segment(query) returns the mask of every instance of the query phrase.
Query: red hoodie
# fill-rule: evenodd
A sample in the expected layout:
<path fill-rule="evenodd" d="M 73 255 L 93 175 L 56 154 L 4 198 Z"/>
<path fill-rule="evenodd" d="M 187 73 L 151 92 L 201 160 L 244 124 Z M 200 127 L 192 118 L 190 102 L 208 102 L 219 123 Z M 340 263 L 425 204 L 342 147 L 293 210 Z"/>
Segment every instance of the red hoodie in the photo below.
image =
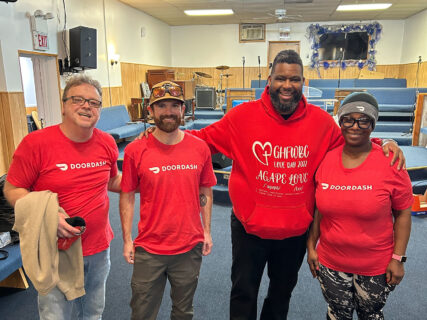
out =
<path fill-rule="evenodd" d="M 307 103 L 304 96 L 295 111 L 287 121 L 275 110 L 271 102 L 267 86 L 260 100 L 244 103 L 232 109 L 219 121 L 199 131 L 189 132 L 205 140 L 213 152 L 220 152 L 233 160 L 232 170 L 229 182 L 229 191 L 235 215 L 241 221 L 247 232 L 265 239 L 282 239 L 303 234 L 311 223 L 314 209 L 314 173 L 327 152 L 343 143 L 340 129 L 329 114 L 318 107 Z"/>

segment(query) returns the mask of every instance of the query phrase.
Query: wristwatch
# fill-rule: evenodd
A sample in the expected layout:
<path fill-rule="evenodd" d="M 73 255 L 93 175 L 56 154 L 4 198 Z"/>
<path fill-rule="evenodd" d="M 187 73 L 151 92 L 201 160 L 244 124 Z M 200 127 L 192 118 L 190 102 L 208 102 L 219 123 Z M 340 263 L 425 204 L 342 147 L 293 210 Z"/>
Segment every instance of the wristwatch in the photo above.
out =
<path fill-rule="evenodd" d="M 392 258 L 403 263 L 406 262 L 407 258 L 406 256 L 401 256 L 393 253 Z"/>

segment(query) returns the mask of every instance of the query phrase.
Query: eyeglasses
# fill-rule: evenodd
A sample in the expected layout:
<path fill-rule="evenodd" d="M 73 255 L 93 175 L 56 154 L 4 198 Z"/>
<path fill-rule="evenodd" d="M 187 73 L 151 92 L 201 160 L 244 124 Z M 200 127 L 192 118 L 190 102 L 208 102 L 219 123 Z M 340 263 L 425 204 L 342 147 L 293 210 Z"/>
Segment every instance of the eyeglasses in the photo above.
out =
<path fill-rule="evenodd" d="M 71 99 L 72 103 L 76 105 L 82 106 L 87 102 L 89 107 L 94 108 L 101 108 L 102 104 L 102 102 L 98 100 L 94 99 L 86 99 L 80 96 L 73 96 L 63 99 L 63 102 L 65 102 Z"/>
<path fill-rule="evenodd" d="M 159 87 L 156 87 L 152 89 L 152 95 L 155 99 L 156 98 L 164 97 L 167 92 L 172 96 L 174 97 L 178 97 L 183 95 L 183 92 L 181 87 L 176 85 L 172 85 L 167 83 Z"/>
<path fill-rule="evenodd" d="M 340 122 L 341 125 L 345 128 L 351 128 L 356 122 L 360 129 L 369 129 L 372 125 L 372 120 L 370 119 L 364 118 L 356 119 L 349 117 L 343 117 Z"/>

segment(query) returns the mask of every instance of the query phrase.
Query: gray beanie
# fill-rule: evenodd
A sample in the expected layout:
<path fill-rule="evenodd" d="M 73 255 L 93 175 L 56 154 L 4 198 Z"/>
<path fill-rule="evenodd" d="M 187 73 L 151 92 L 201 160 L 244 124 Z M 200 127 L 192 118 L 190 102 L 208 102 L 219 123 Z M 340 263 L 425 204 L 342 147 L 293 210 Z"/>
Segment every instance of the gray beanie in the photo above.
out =
<path fill-rule="evenodd" d="M 378 103 L 374 96 L 369 93 L 365 92 L 355 92 L 348 95 L 343 101 L 337 112 L 338 118 L 340 122 L 343 116 L 353 113 L 361 113 L 366 115 L 371 118 L 374 122 L 374 126 L 378 119 L 379 113 Z"/>

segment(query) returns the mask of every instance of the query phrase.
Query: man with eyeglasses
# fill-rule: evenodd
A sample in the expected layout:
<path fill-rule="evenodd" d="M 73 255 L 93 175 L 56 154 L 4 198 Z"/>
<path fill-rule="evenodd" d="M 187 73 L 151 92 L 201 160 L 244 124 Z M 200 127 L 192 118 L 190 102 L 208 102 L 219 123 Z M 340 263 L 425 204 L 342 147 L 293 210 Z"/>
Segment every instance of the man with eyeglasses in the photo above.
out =
<path fill-rule="evenodd" d="M 193 319 L 193 299 L 197 285 L 202 256 L 211 253 L 212 243 L 210 228 L 212 204 L 212 186 L 216 184 L 209 149 L 205 142 L 178 129 L 185 111 L 182 87 L 170 81 L 165 81 L 153 86 L 148 109 L 156 124 L 157 130 L 146 139 L 135 140 L 126 147 L 123 166 L 122 192 L 120 198 L 120 211 L 123 234 L 123 256 L 127 262 L 134 265 L 131 284 L 132 294 L 130 305 L 132 309 L 132 319 L 156 320 L 167 278 L 170 282 L 172 304 L 171 319 L 180 320 Z M 135 192 L 138 188 L 140 195 L 140 218 L 137 237 L 132 241 L 132 223 L 134 212 Z"/>
<path fill-rule="evenodd" d="M 75 299 L 67 300 L 71 297 L 56 286 L 45 295 L 39 294 L 38 301 L 40 319 L 74 319 L 72 311 L 73 307 L 77 310 L 77 319 L 101 319 L 105 303 L 105 286 L 110 267 L 110 252 L 109 245 L 114 235 L 108 219 L 109 203 L 107 190 L 119 193 L 121 178 L 117 166 L 118 151 L 115 141 L 110 135 L 94 128 L 100 116 L 100 109 L 102 105 L 102 90 L 99 82 L 84 75 L 79 75 L 70 79 L 64 88 L 62 110 L 63 119 L 61 123 L 31 133 L 24 138 L 16 150 L 8 173 L 4 191 L 5 197 L 14 206 L 17 201 L 28 201 L 26 196 L 33 192 L 48 190 L 58 195 L 59 206 L 71 217 L 79 216 L 85 220 L 86 230 L 83 234 L 79 227 L 74 227 L 66 222 L 64 213 L 58 211 L 58 221 L 57 234 L 59 242 L 81 236 L 84 270 L 84 285 L 85 295 L 79 294 Z M 32 212 L 28 212 L 29 219 Z"/>

